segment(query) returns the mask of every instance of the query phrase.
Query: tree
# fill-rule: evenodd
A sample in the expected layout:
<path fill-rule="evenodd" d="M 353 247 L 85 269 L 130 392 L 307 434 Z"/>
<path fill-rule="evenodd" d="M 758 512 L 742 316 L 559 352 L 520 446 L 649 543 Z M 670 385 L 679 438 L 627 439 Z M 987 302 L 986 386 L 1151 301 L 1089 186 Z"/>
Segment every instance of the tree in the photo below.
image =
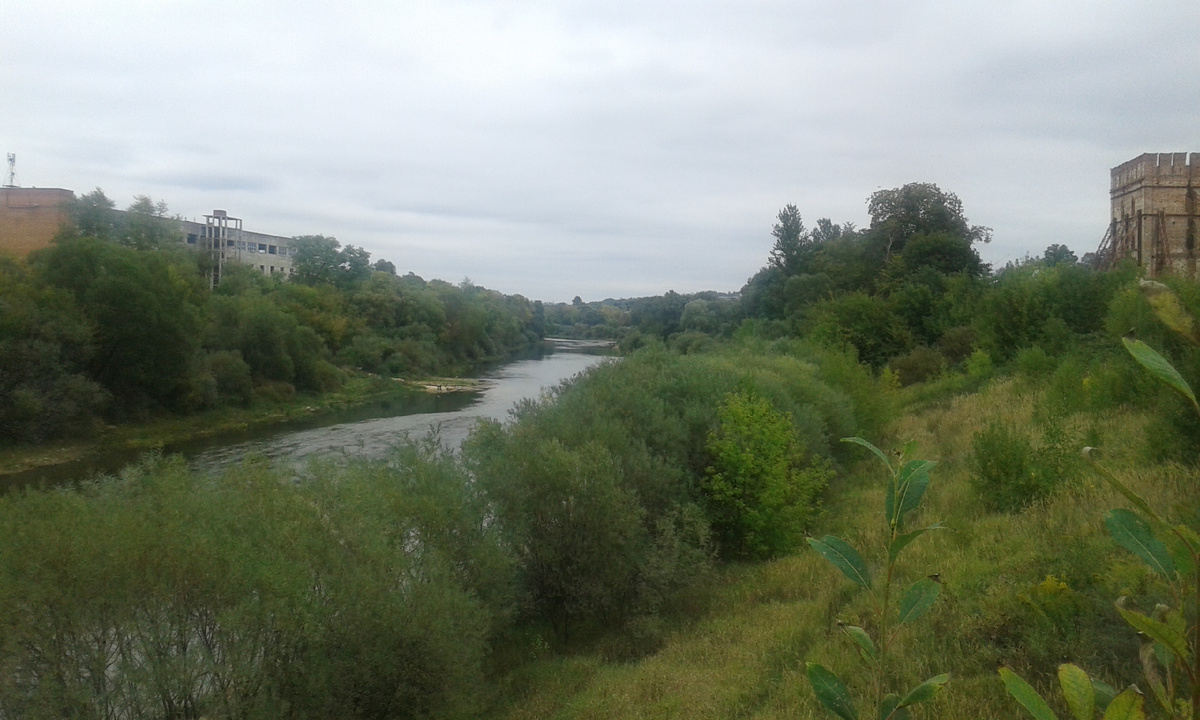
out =
<path fill-rule="evenodd" d="M 95 326 L 95 352 L 89 363 L 89 374 L 111 392 L 115 400 L 132 410 L 149 401 L 170 405 L 177 400 L 192 368 L 198 349 L 200 305 L 205 299 L 193 268 L 182 269 L 169 263 L 167 255 L 139 251 L 87 237 L 61 241 L 37 259 L 42 280 L 72 293 L 75 303 L 86 312 Z"/>
<path fill-rule="evenodd" d="M 384 259 L 379 259 L 373 264 L 373 269 L 380 272 L 384 272 L 394 276 L 396 275 L 396 269 L 393 263 Z"/>
<path fill-rule="evenodd" d="M 308 285 L 325 284 L 336 284 L 340 261 L 340 243 L 335 238 L 321 235 L 294 236 L 292 243 L 296 253 L 293 263 L 296 280 Z"/>
<path fill-rule="evenodd" d="M 93 191 L 79 197 L 71 206 L 69 214 L 77 232 L 83 236 L 105 239 L 110 239 L 115 235 L 117 223 L 114 211 L 115 203 L 105 195 L 103 191 L 97 187 Z"/>
<path fill-rule="evenodd" d="M 709 436 L 707 450 L 711 459 L 702 486 L 708 502 L 713 528 L 726 550 L 736 555 L 764 558 L 787 552 L 798 546 L 813 512 L 813 502 L 832 474 L 825 463 L 811 461 L 790 415 L 777 411 L 768 400 L 751 394 L 736 392 L 727 395 L 718 410 L 719 428 Z"/>
<path fill-rule="evenodd" d="M 775 243 L 769 255 L 769 264 L 773 267 L 781 268 L 789 275 L 799 271 L 806 248 L 811 242 L 811 238 L 803 223 L 800 213 L 796 205 L 788 203 L 777 215 L 777 221 L 773 227 L 772 234 L 775 238 Z"/>
<path fill-rule="evenodd" d="M 293 263 L 296 280 L 308 285 L 326 284 L 344 288 L 365 280 L 370 274 L 369 251 L 350 245 L 343 249 L 335 238 L 321 235 L 306 235 L 293 238 L 293 246 L 296 250 L 296 255 Z"/>
<path fill-rule="evenodd" d="M 139 249 L 159 249 L 171 243 L 176 243 L 182 240 L 182 232 L 177 221 L 173 222 L 167 217 L 168 208 L 165 201 L 154 201 L 146 195 L 137 195 L 135 201 L 126 210 L 123 223 L 124 227 L 118 240 L 123 244 Z"/>
<path fill-rule="evenodd" d="M 975 250 L 967 239 L 944 232 L 925 233 L 921 232 L 908 239 L 900 258 L 904 270 L 909 274 L 928 268 L 946 275 L 965 273 L 973 277 L 983 276 L 986 267 Z"/>
<path fill-rule="evenodd" d="M 834 223 L 828 218 L 820 218 L 811 232 L 811 236 L 812 242 L 816 245 L 832 242 L 841 238 L 845 235 L 851 235 L 854 231 L 854 223 L 850 222 L 846 222 L 840 225 Z"/>
<path fill-rule="evenodd" d="M 870 230 L 884 245 L 885 258 L 902 251 L 907 240 L 918 233 L 944 233 L 965 239 L 970 243 L 991 241 L 991 228 L 970 225 L 964 215 L 961 201 L 954 193 L 944 192 L 934 183 L 909 183 L 900 188 L 876 191 L 868 199 L 868 210 L 872 220 Z"/>
<path fill-rule="evenodd" d="M 1046 248 L 1044 256 L 1044 264 L 1051 267 L 1061 264 L 1078 264 L 1078 258 L 1074 252 L 1067 246 L 1060 244 L 1052 244 Z"/>
<path fill-rule="evenodd" d="M 102 389 L 82 372 L 93 352 L 91 324 L 65 291 L 33 282 L 16 262 L 0 257 L 0 369 L 0 438 L 16 441 L 38 442 L 87 428 L 107 397 Z"/>

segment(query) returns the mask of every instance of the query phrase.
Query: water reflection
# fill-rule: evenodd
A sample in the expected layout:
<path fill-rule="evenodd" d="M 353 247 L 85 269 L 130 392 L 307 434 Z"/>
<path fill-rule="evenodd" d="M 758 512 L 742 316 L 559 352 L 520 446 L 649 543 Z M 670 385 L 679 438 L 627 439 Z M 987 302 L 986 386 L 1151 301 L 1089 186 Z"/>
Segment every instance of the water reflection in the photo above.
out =
<path fill-rule="evenodd" d="M 444 447 L 458 448 L 479 419 L 487 418 L 503 420 L 521 399 L 537 396 L 544 390 L 604 360 L 602 356 L 577 352 L 556 352 L 539 359 L 516 361 L 486 375 L 481 392 L 434 396 L 450 403 L 461 403 L 462 407 L 378 417 L 274 435 L 206 449 L 190 455 L 192 466 L 199 471 L 214 472 L 242 462 L 250 455 L 264 456 L 274 463 L 287 463 L 299 469 L 312 457 L 328 457 L 379 458 L 404 437 L 420 437 L 433 430 Z"/>
<path fill-rule="evenodd" d="M 164 448 L 164 453 L 184 455 L 195 470 L 212 473 L 243 462 L 249 456 L 264 456 L 273 463 L 299 468 L 315 456 L 369 458 L 380 457 L 405 436 L 418 438 L 435 429 L 442 445 L 457 449 L 480 418 L 506 419 L 509 411 L 523 398 L 538 396 L 543 391 L 606 359 L 600 353 L 607 345 L 589 341 L 554 340 L 549 353 L 499 366 L 483 374 L 480 391 L 439 394 L 415 394 L 398 401 L 370 404 L 335 413 L 176 444 Z M 100 473 L 114 473 L 138 459 L 139 451 L 122 447 L 104 449 L 75 461 L 0 476 L 0 494 L 24 487 L 53 486 L 77 482 Z"/>

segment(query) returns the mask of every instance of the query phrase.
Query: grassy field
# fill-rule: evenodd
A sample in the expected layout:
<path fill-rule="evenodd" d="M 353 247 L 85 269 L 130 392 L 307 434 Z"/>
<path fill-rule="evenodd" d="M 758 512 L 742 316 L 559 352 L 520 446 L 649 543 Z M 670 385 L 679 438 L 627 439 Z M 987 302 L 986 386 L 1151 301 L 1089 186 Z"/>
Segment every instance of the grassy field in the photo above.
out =
<path fill-rule="evenodd" d="M 1164 591 L 1144 567 L 1109 538 L 1100 519 L 1107 510 L 1125 504 L 1088 470 L 1047 498 L 1015 513 L 989 513 L 971 482 L 969 460 L 975 431 L 998 418 L 1030 429 L 1042 422 L 1040 390 L 1006 379 L 971 394 L 937 402 L 921 401 L 920 410 L 899 419 L 889 430 L 892 444 L 915 438 L 924 457 L 940 461 L 914 527 L 940 519 L 953 530 L 928 534 L 910 547 L 901 562 L 902 584 L 936 573 L 944 587 L 934 610 L 900 635 L 890 684 L 901 692 L 936 673 L 950 672 L 951 682 L 935 702 L 914 709 L 915 718 L 1018 718 L 1024 713 L 1007 695 L 995 670 L 1006 664 L 1043 689 L 1059 663 L 1073 661 L 1119 688 L 1141 680 L 1134 634 L 1116 613 L 1111 602 L 1122 594 L 1146 608 Z M 702 608 L 679 620 L 660 650 L 632 663 L 607 660 L 603 647 L 590 647 L 568 655 L 554 655 L 529 642 L 529 654 L 510 668 L 489 717 L 507 720 L 610 718 L 786 718 L 834 717 L 818 706 L 804 674 L 804 661 L 818 661 L 839 673 L 860 698 L 869 682 L 850 644 L 837 625 L 868 623 L 869 598 L 810 550 L 771 562 L 721 567 Z M 1195 470 L 1168 464 L 1141 464 L 1145 418 L 1134 410 L 1060 416 L 1056 422 L 1070 438 L 1086 438 L 1104 451 L 1104 464 L 1154 505 L 1176 515 L 1194 516 L 1198 505 Z M 813 534 L 834 533 L 862 549 L 879 547 L 883 537 L 883 480 L 878 463 L 864 459 L 831 486 Z M 866 550 L 874 568 L 880 564 L 880 551 Z"/>

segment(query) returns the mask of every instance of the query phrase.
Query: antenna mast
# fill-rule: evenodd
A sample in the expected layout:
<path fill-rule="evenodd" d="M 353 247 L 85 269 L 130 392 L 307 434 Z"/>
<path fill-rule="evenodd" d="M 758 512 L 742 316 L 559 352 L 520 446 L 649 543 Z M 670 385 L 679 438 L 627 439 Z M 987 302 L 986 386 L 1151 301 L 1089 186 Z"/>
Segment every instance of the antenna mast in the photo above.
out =
<path fill-rule="evenodd" d="M 15 171 L 16 153 L 7 153 L 8 171 L 8 176 L 6 184 L 2 187 L 12 188 L 16 187 L 15 182 Z"/>

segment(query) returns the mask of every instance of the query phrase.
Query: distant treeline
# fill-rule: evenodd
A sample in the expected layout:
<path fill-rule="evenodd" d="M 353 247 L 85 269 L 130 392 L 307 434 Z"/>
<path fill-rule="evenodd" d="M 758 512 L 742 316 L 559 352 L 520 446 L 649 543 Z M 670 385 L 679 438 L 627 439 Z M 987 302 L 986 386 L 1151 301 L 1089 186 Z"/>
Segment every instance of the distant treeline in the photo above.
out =
<path fill-rule="evenodd" d="M 1100 331 L 1112 293 L 1133 277 L 1133 272 L 1099 273 L 1062 244 L 1051 244 L 1041 258 L 1025 258 L 996 271 L 981 261 L 975 245 L 990 240 L 991 230 L 968 223 L 958 197 L 931 184 L 913 183 L 894 189 L 877 191 L 868 200 L 871 225 L 862 230 L 823 218 L 807 229 L 795 204 L 782 208 L 771 231 L 775 241 L 764 266 L 737 294 L 699 293 L 687 295 L 671 292 L 655 297 L 545 306 L 546 331 L 559 334 L 619 338 L 627 349 L 662 341 L 683 352 L 706 348 L 714 339 L 736 336 L 803 337 L 852 349 L 862 361 L 877 369 L 891 367 L 906 385 L 963 363 L 978 349 L 1000 364 L 1030 343 L 1055 346 L 1071 335 Z"/>
<path fill-rule="evenodd" d="M 398 277 L 391 262 L 369 263 L 369 252 L 320 235 L 296 238 L 295 277 L 289 281 L 231 263 L 225 266 L 219 286 L 210 292 L 205 279 L 207 257 L 180 242 L 178 224 L 167 219 L 165 206 L 142 196 L 122 214 L 100 190 L 80 197 L 54 245 L 19 262 L 0 259 L 0 437 L 5 441 L 37 441 L 87 432 L 96 420 L 120 421 L 161 412 L 184 414 L 228 404 L 245 405 L 256 399 L 279 400 L 299 391 L 320 392 L 337 389 L 352 370 L 387 375 L 451 374 L 486 360 L 499 358 L 539 342 L 543 334 L 540 304 L 518 296 L 508 296 L 464 282 L 455 285 L 410 274 Z"/>

